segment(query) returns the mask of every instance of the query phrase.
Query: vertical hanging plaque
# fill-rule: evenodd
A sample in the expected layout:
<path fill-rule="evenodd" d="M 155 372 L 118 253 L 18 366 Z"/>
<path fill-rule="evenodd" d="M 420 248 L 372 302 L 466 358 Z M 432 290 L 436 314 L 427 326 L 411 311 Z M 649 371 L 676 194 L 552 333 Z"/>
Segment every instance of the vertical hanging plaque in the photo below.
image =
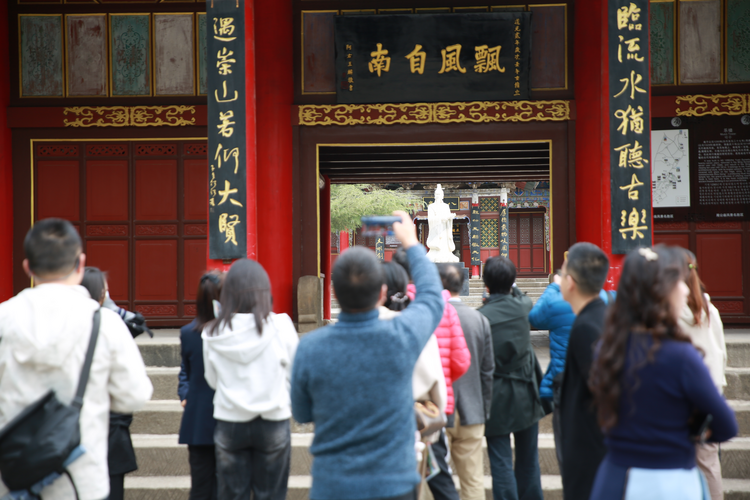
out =
<path fill-rule="evenodd" d="M 244 0 L 207 0 L 206 39 L 207 45 L 206 63 L 208 91 L 209 200 L 209 259 L 239 259 L 247 256 L 247 235 L 246 206 L 247 200 L 246 177 L 246 140 L 244 4 Z"/>
<path fill-rule="evenodd" d="M 384 261 L 385 259 L 385 237 L 382 235 L 377 235 L 375 243 L 375 253 L 379 260 Z"/>
<path fill-rule="evenodd" d="M 623 254 L 635 248 L 652 245 L 652 208 L 651 201 L 652 195 L 650 159 L 650 119 L 649 106 L 650 86 L 649 63 L 649 2 L 645 0 L 609 0 L 609 66 L 611 211 L 612 229 L 612 254 Z"/>
<path fill-rule="evenodd" d="M 507 202 L 502 202 L 500 206 L 500 215 L 498 235 L 499 239 L 499 245 L 500 255 L 506 258 L 509 258 L 509 229 L 508 211 Z"/>
<path fill-rule="evenodd" d="M 481 252 L 480 211 L 479 203 L 472 202 L 471 211 L 470 228 L 471 240 L 470 238 L 471 261 L 471 266 L 477 266 L 481 265 Z"/>

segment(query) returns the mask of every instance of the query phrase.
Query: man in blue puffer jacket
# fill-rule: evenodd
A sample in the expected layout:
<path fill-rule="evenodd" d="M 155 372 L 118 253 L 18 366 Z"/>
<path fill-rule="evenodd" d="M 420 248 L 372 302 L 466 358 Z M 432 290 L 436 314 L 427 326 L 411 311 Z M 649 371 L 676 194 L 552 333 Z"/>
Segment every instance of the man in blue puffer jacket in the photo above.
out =
<path fill-rule="evenodd" d="M 550 354 L 550 362 L 540 386 L 540 398 L 553 401 L 556 407 L 559 403 L 559 387 L 564 369 L 570 330 L 576 316 L 569 303 L 563 299 L 559 285 L 560 279 L 559 270 L 550 276 L 550 284 L 536 302 L 529 314 L 529 319 L 532 329 L 543 330 L 549 330 Z M 559 413 L 556 409 L 553 413 L 553 428 L 556 452 L 559 465 L 562 469 L 561 440 Z M 600 297 L 607 305 L 614 297 L 614 292 L 607 292 L 601 289 Z M 554 379 L 560 375 L 556 384 Z"/>

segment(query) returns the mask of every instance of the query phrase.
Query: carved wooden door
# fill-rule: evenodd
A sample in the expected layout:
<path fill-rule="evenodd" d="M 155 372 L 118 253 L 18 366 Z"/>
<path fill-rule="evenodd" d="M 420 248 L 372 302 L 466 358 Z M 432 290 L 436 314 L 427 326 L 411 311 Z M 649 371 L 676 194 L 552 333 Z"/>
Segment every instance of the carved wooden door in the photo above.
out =
<path fill-rule="evenodd" d="M 34 220 L 60 216 L 74 223 L 82 237 L 88 265 L 99 267 L 107 273 L 111 297 L 122 307 L 142 313 L 152 326 L 175 326 L 186 323 L 195 313 L 195 296 L 199 278 L 206 265 L 207 165 L 205 141 L 112 141 L 37 143 L 34 156 Z"/>
<path fill-rule="evenodd" d="M 509 258 L 515 263 L 518 276 L 538 276 L 548 274 L 548 261 L 546 247 L 544 212 L 518 212 L 511 210 L 509 214 Z"/>

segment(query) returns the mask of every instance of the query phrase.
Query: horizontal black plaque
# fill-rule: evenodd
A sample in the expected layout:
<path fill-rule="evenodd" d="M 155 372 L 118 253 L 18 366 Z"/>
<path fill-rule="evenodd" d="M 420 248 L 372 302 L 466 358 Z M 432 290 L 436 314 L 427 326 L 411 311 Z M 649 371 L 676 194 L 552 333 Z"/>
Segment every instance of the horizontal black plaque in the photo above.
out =
<path fill-rule="evenodd" d="M 442 200 L 449 206 L 451 211 L 459 211 L 459 197 L 447 197 Z M 423 197 L 423 201 L 428 205 L 435 202 L 435 197 Z"/>
<path fill-rule="evenodd" d="M 508 13 L 338 16 L 335 20 L 337 99 L 339 103 L 359 103 L 523 100 L 528 98 L 529 87 L 530 31 L 531 12 L 514 12 Z"/>

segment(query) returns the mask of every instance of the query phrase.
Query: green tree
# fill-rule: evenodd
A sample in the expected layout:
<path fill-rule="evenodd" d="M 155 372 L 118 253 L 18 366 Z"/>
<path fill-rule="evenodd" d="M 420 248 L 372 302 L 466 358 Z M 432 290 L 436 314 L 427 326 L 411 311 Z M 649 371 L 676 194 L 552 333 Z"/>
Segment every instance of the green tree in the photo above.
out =
<path fill-rule="evenodd" d="M 382 189 L 372 185 L 364 184 L 332 184 L 331 189 L 331 230 L 335 232 L 342 231 L 354 231 L 362 225 L 361 217 L 371 215 L 391 215 L 394 210 L 401 210 L 411 213 L 424 209 L 424 203 L 420 197 L 403 189 L 391 190 Z"/>

